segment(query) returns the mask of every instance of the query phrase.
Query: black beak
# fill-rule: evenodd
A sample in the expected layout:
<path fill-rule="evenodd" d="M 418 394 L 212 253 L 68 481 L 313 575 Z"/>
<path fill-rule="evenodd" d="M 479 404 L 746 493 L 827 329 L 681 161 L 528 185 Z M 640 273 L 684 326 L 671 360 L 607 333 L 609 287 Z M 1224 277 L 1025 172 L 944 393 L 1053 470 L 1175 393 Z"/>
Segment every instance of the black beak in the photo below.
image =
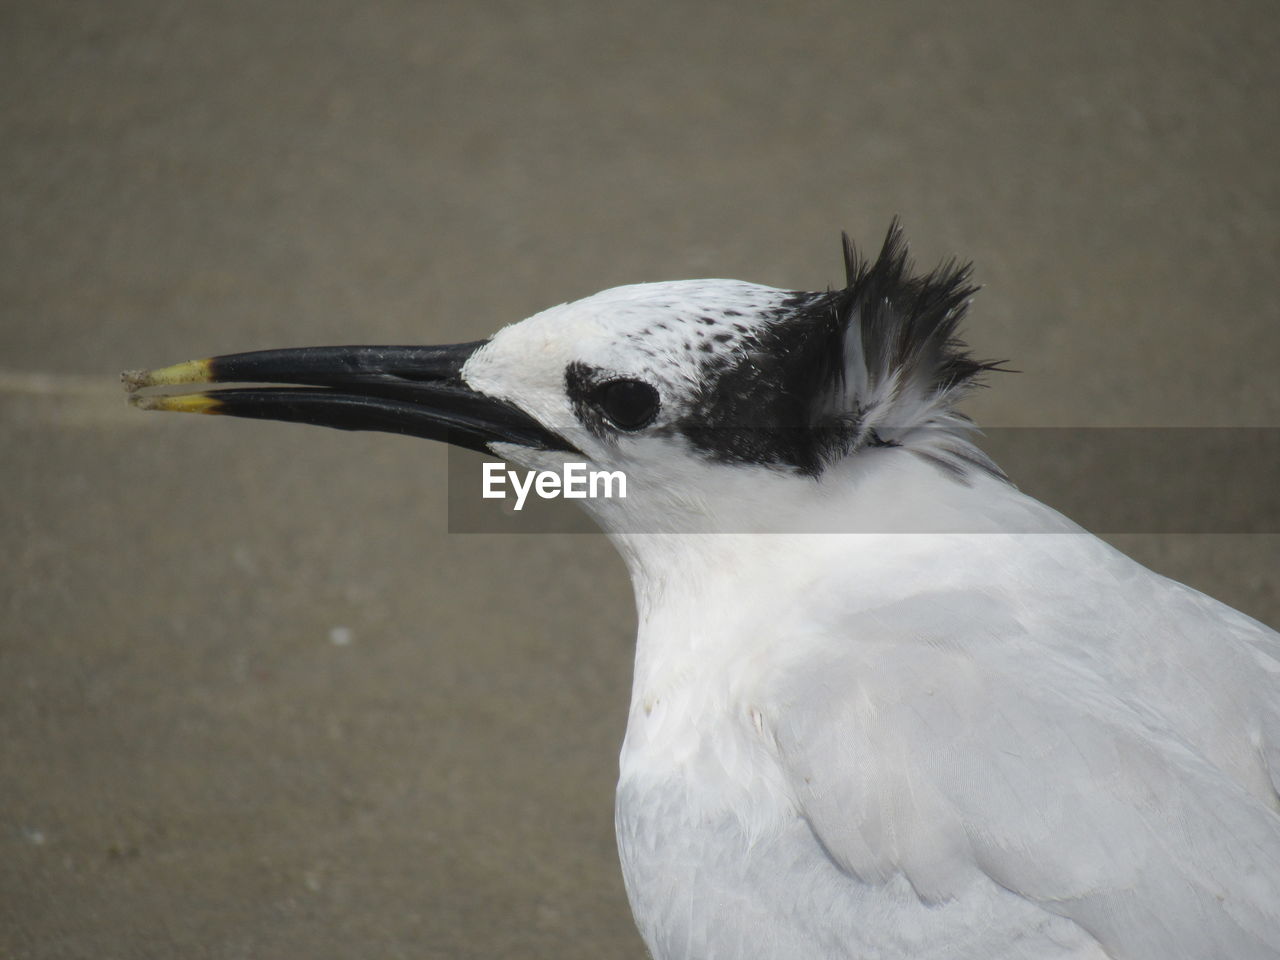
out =
<path fill-rule="evenodd" d="M 125 372 L 122 378 L 130 393 L 145 387 L 212 382 L 292 384 L 298 386 L 241 388 L 180 395 L 152 395 L 133 398 L 133 404 L 144 409 L 203 413 L 306 423 L 343 429 L 383 431 L 439 440 L 488 454 L 492 443 L 511 443 L 529 447 L 578 453 L 572 445 L 512 404 L 472 390 L 461 378 L 462 365 L 488 340 L 444 346 L 350 346 L 283 349 L 225 355 L 154 370 Z"/>

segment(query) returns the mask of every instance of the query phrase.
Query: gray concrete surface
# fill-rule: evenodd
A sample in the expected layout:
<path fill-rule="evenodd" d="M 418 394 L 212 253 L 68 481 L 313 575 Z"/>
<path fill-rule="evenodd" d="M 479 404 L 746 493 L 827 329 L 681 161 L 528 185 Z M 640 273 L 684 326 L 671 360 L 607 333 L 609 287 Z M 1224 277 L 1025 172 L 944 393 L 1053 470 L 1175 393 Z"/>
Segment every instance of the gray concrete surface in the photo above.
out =
<path fill-rule="evenodd" d="M 474 338 L 550 304 L 621 282 L 717 274 L 806 289 L 838 282 L 840 228 L 871 245 L 898 212 L 922 262 L 953 253 L 974 259 L 984 287 L 967 328 L 979 355 L 1011 357 L 1017 368 L 969 406 L 993 425 L 1280 426 L 1280 164 L 1280 16 L 1274 3 L 529 3 L 7 2 L 0 11 L 0 450 L 0 958 L 641 957 L 612 851 L 611 792 L 625 712 L 633 615 L 623 569 L 601 537 L 454 536 L 445 532 L 445 451 L 412 440 L 237 421 L 140 415 L 126 408 L 116 372 L 219 352 L 326 342 L 426 342 Z M 1277 536 L 1125 536 L 1112 538 L 1151 565 L 1278 624 Z M 1231 463 L 1188 463 L 1231 481 Z"/>

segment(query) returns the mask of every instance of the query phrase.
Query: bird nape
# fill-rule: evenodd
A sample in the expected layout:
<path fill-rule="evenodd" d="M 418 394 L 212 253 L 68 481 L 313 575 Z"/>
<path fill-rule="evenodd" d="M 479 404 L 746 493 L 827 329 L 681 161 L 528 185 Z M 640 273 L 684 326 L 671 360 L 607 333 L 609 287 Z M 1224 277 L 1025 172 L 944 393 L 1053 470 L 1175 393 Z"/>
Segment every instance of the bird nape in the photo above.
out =
<path fill-rule="evenodd" d="M 124 376 L 129 391 L 197 382 L 280 385 L 132 398 L 139 407 L 292 421 L 440 439 L 542 470 L 577 464 L 626 475 L 628 495 L 581 500 L 622 553 L 634 583 L 639 615 L 634 681 L 615 806 L 619 854 L 635 921 L 656 960 L 719 957 L 787 958 L 1273 958 L 1280 957 L 1280 635 L 1249 617 L 1146 569 L 1017 489 L 977 446 L 956 403 L 994 364 L 973 359 L 957 335 L 972 292 L 967 266 L 914 274 L 896 222 L 875 260 L 863 260 L 846 240 L 846 286 L 804 293 L 721 279 L 622 286 L 541 312 L 482 341 L 448 346 L 321 347 L 232 354 Z"/>

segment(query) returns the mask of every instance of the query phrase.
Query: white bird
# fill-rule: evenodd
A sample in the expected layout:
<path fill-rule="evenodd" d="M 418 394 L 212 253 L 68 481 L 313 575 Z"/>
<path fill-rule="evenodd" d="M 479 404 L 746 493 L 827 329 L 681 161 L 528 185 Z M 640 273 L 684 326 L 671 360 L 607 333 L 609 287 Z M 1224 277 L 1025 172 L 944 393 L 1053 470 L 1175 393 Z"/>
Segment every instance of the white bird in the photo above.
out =
<path fill-rule="evenodd" d="M 954 336 L 971 294 L 967 269 L 950 265 L 913 277 L 896 224 L 874 264 L 861 261 L 846 240 L 847 287 L 808 294 L 720 279 L 624 286 L 547 310 L 479 342 L 446 347 L 333 347 L 238 354 L 125 376 L 130 388 L 203 381 L 276 382 L 303 386 L 136 398 L 141 406 L 395 431 L 451 441 L 543 470 L 576 461 L 628 475 L 628 497 L 584 501 L 627 560 L 639 614 L 633 690 L 616 799 L 617 840 L 627 891 L 639 930 L 656 960 L 895 958 L 1199 960 L 1280 957 L 1280 635 L 1245 615 L 1144 568 L 1017 489 L 971 441 L 971 425 L 953 405 L 990 365 L 972 360 Z"/>

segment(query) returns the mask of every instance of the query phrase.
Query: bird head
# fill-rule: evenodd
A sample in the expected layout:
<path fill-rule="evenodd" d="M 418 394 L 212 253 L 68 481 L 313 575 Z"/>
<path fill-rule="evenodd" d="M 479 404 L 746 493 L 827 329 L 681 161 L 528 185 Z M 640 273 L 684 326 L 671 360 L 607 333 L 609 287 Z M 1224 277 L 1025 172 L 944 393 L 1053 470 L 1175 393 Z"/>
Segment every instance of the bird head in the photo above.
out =
<path fill-rule="evenodd" d="M 845 237 L 846 286 L 823 292 L 796 292 L 732 280 L 695 280 L 622 286 L 543 311 L 482 341 L 445 346 L 356 346 L 301 348 L 226 355 L 124 376 L 129 389 L 196 382 L 276 383 L 288 386 L 225 389 L 187 395 L 147 395 L 134 398 L 144 408 L 294 421 L 341 428 L 399 432 L 493 453 L 532 469 L 558 469 L 571 462 L 628 476 L 628 498 L 583 501 L 611 533 L 783 529 L 807 502 L 848 486 L 876 465 L 912 454 L 961 481 L 969 470 L 998 471 L 966 440 L 967 421 L 953 410 L 953 401 L 994 365 L 972 359 L 955 335 L 972 292 L 967 267 L 949 263 L 924 276 L 914 275 L 896 222 L 874 262 L 863 259 Z"/>

